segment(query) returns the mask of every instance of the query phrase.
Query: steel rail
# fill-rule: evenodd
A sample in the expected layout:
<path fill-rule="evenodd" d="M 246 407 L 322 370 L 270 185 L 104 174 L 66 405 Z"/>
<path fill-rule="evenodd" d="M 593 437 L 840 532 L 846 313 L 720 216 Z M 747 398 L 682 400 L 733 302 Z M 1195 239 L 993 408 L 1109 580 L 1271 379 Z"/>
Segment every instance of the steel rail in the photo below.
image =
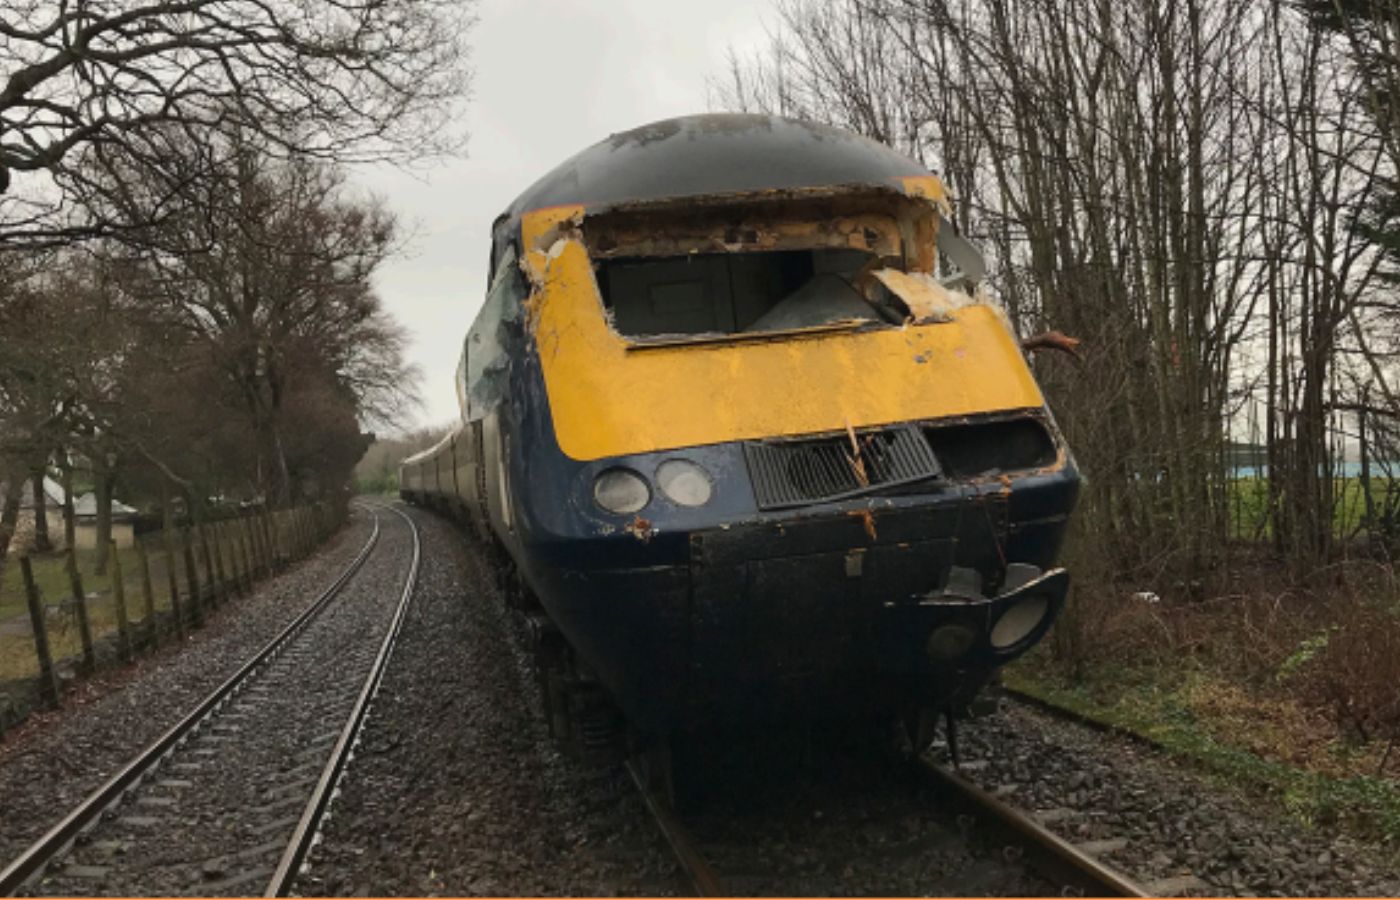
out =
<path fill-rule="evenodd" d="M 674 814 L 667 803 L 649 786 L 646 778 L 634 760 L 628 760 L 626 764 L 627 769 L 642 796 L 646 806 L 696 891 L 697 896 L 708 897 L 725 897 L 734 896 L 723 885 L 721 880 L 701 854 L 689 832 Z"/>
<path fill-rule="evenodd" d="M 143 750 L 0 872 L 0 895 L 11 896 L 66 851 L 76 837 L 96 821 L 103 812 L 116 803 L 170 752 L 229 699 L 250 676 L 294 638 L 335 598 L 368 557 L 380 537 L 379 515 L 375 511 L 371 535 L 351 563 L 322 594 L 246 663 L 195 706 L 193 710 Z"/>
<path fill-rule="evenodd" d="M 1151 896 L 1145 888 L 1111 867 L 1083 852 L 1024 813 L 1012 807 L 956 773 L 924 755 L 918 760 L 940 787 L 953 794 L 968 807 L 987 813 L 997 825 L 1023 838 L 1048 866 L 1052 878 L 1070 877 L 1086 890 L 1086 896 L 1137 897 Z"/>
<path fill-rule="evenodd" d="M 336 786 L 348 763 L 371 704 L 380 686 L 416 586 L 421 559 L 421 540 L 416 523 L 400 509 L 387 507 L 380 507 L 396 514 L 408 524 L 413 540 L 412 557 L 408 574 L 391 623 L 356 701 L 287 846 L 264 892 L 264 897 L 282 897 L 288 894 L 318 836 L 319 828 L 333 798 Z"/>

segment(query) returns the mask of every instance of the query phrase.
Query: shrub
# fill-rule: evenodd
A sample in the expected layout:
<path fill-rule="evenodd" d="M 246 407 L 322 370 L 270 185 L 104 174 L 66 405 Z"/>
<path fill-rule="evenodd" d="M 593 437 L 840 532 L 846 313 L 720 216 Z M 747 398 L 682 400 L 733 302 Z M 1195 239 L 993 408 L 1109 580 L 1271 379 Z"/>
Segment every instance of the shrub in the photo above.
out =
<path fill-rule="evenodd" d="M 1302 694 L 1306 700 L 1326 710 L 1340 729 L 1364 742 L 1383 741 L 1386 747 L 1379 762 L 1378 773 L 1383 772 L 1396 742 L 1400 740 L 1400 613 L 1394 606 L 1363 601 L 1350 601 L 1334 627 L 1311 640 L 1299 655 L 1310 656 L 1300 665 Z"/>

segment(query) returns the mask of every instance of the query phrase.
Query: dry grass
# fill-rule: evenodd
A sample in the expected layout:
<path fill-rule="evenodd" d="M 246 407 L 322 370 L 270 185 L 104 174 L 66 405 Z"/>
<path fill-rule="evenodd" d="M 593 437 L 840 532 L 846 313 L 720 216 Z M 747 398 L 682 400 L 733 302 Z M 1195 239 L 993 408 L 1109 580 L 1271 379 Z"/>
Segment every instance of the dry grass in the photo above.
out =
<path fill-rule="evenodd" d="M 1201 588 L 1148 590 L 1080 574 L 1067 611 L 1049 643 L 1012 668 L 1008 681 L 1090 714 L 1135 729 L 1240 777 L 1255 778 L 1292 798 L 1289 803 L 1313 819 L 1342 802 L 1371 809 L 1365 818 L 1388 836 L 1400 837 L 1400 749 L 1391 751 L 1391 741 L 1400 744 L 1400 589 L 1393 569 L 1370 562 L 1350 562 L 1316 574 L 1304 588 L 1286 581 L 1283 567 L 1258 557 L 1219 579 L 1212 597 L 1191 599 Z"/>

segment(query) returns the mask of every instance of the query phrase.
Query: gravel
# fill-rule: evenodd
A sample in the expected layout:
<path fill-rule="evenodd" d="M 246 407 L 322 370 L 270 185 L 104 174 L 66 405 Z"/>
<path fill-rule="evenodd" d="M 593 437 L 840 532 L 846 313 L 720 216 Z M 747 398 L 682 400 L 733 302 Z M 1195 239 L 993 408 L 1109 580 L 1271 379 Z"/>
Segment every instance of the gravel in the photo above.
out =
<path fill-rule="evenodd" d="M 379 542 L 363 566 L 329 604 L 219 711 L 116 808 L 38 887 L 43 894 L 61 896 L 84 894 L 151 896 L 172 894 L 243 895 L 262 890 L 276 865 L 360 690 L 392 617 L 408 570 L 412 540 L 406 522 L 387 512 Z"/>
<path fill-rule="evenodd" d="M 529 664 L 480 548 L 445 520 L 414 510 L 425 546 L 417 591 L 358 749 L 297 891 L 307 895 L 674 895 L 688 887 L 621 766 L 565 759 L 549 739 Z M 812 731 L 751 742 L 713 736 L 684 753 L 707 761 L 693 773 L 701 797 L 684 818 L 730 891 L 758 894 L 1032 895 L 1054 890 L 1026 873 L 1013 852 L 990 843 L 968 820 L 949 816 L 917 778 L 878 751 L 879 735 Z M 1301 826 L 1271 805 L 1225 791 L 1154 750 L 1008 702 L 998 714 L 963 725 L 960 735 L 966 775 L 1020 808 L 1050 813 L 1053 830 L 1075 841 L 1123 839 L 1127 845 L 1104 859 L 1142 882 L 1183 876 L 1190 892 L 1223 895 L 1398 895 L 1400 880 L 1379 850 Z M 342 569 L 368 536 L 368 517 L 362 514 L 325 551 L 215 614 L 201 632 L 125 670 L 91 682 L 59 713 L 37 717 L 0 744 L 0 857 L 16 853 L 252 654 Z M 134 828 L 80 848 L 82 869 L 52 889 L 72 891 L 247 893 L 260 885 L 245 880 L 274 862 L 290 824 L 258 834 L 239 831 L 234 851 L 215 836 L 230 829 L 229 803 L 259 799 L 277 822 L 277 803 L 304 790 L 323 757 L 314 735 L 286 727 L 289 716 L 316 732 L 321 713 L 339 715 L 352 697 L 340 675 L 378 635 L 401 578 L 406 543 L 380 550 L 366 565 L 360 603 L 362 615 L 344 616 L 314 654 L 297 656 L 315 674 L 298 676 L 296 691 L 270 691 L 284 702 L 247 710 L 235 727 L 268 736 L 249 759 L 276 777 L 195 785 L 199 770 L 172 771 L 142 796 L 157 799 L 202 791 L 176 848 L 142 847 Z M 133 883 L 111 873 L 135 861 L 167 872 L 166 881 Z M 134 804 L 124 813 L 158 819 L 161 803 Z M 186 750 L 193 751 L 228 729 L 211 728 Z M 301 812 L 289 800 L 284 820 Z"/>
<path fill-rule="evenodd" d="M 124 668 L 90 680 L 66 696 L 64 706 L 55 712 L 35 715 L 4 738 L 0 748 L 0 860 L 8 861 L 40 836 L 68 810 L 178 720 L 302 611 L 361 549 L 370 532 L 369 516 L 355 511 L 350 524 L 310 558 L 259 584 L 249 597 L 235 599 L 209 615 L 203 628 Z"/>
<path fill-rule="evenodd" d="M 837 734 L 821 728 L 750 738 L 708 736 L 703 747 L 688 747 L 693 782 L 698 783 L 694 812 L 686 817 L 706 856 L 722 875 L 726 889 L 740 895 L 859 896 L 1035 896 L 1059 894 L 1059 888 L 1027 870 L 1016 848 L 994 843 L 995 835 L 946 809 L 929 783 L 911 763 L 894 758 L 889 737 L 873 727 L 844 727 Z"/>
<path fill-rule="evenodd" d="M 423 566 L 415 597 L 355 756 L 308 869 L 296 886 L 300 894 L 367 895 L 671 895 L 685 889 L 672 859 L 621 767 L 590 765 L 562 758 L 548 738 L 533 682 L 480 550 L 445 520 L 413 510 L 423 535 Z"/>
<path fill-rule="evenodd" d="M 298 893 L 321 895 L 665 895 L 690 891 L 621 767 L 562 758 L 547 735 L 533 677 L 479 550 L 442 519 L 414 512 L 424 531 L 424 567 L 416 598 L 360 747 Z M 1054 890 L 947 814 L 910 771 L 873 749 L 881 743 L 875 734 L 768 736 L 759 744 L 723 737 L 689 748 L 681 765 L 706 764 L 691 771 L 703 797 L 683 817 L 729 890 L 747 894 L 1029 895 Z"/>
<path fill-rule="evenodd" d="M 1385 851 L 1299 824 L 1270 802 L 1219 787 L 1152 748 L 1007 701 L 998 714 L 964 725 L 959 734 L 963 762 L 973 761 L 965 773 L 987 790 L 1008 791 L 1008 801 L 1026 810 L 1063 810 L 1051 829 L 1073 840 L 1127 839 L 1127 847 L 1103 859 L 1141 882 L 1189 875 L 1201 881 L 1190 893 L 1214 895 L 1308 896 L 1400 896 L 1400 880 Z"/>

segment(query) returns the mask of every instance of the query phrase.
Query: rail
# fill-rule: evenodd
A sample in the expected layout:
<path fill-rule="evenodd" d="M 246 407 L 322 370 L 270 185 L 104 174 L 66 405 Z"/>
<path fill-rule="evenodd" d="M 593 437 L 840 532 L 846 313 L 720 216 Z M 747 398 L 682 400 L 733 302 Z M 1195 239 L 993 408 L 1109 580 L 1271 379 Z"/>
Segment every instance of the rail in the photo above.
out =
<path fill-rule="evenodd" d="M 158 763 L 234 695 L 250 677 L 289 643 L 334 599 L 363 564 L 378 541 L 381 529 L 378 512 L 371 511 L 374 517 L 371 534 L 356 556 L 331 585 L 309 606 L 241 667 L 194 707 L 192 711 L 145 748 L 120 770 L 83 800 L 58 823 L 0 871 L 0 895 L 10 896 L 44 871 L 48 864 L 66 852 L 77 836 L 96 822 L 103 812 L 120 801 L 126 791 L 138 784 Z"/>
<path fill-rule="evenodd" d="M 382 681 L 416 585 L 421 558 L 421 540 L 416 523 L 402 511 L 392 507 L 383 507 L 404 520 L 409 526 L 413 539 L 412 557 L 408 574 L 393 619 L 349 717 L 320 776 L 294 832 L 264 893 L 264 897 L 279 897 L 287 895 L 315 841 L 318 830 L 331 801 L 335 787 L 347 765 L 370 705 Z"/>

